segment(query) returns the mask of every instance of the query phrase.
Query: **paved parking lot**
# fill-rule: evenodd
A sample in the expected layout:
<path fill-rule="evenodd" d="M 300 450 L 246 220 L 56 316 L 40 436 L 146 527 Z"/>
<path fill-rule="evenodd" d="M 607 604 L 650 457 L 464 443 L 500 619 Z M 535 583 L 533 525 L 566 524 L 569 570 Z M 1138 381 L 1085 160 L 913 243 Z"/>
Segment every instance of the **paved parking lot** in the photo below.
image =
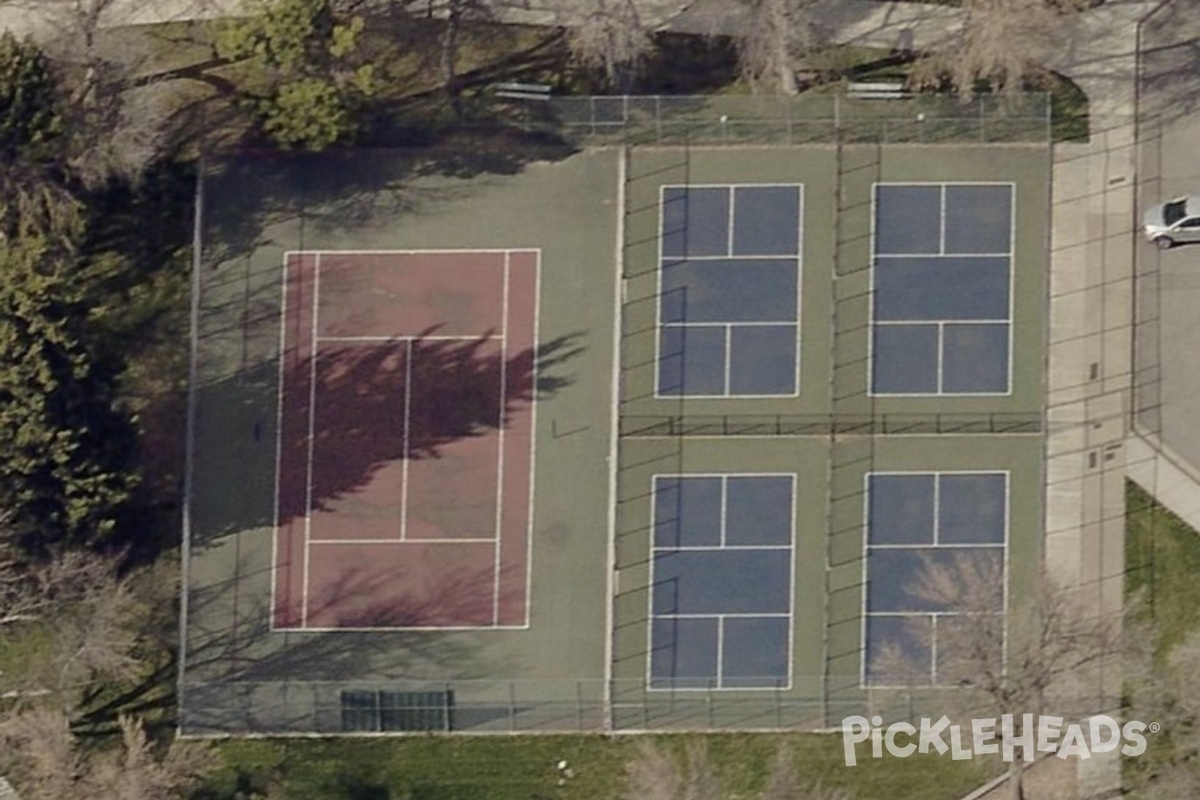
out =
<path fill-rule="evenodd" d="M 1200 402 L 1200 260 L 1200 245 L 1182 245 L 1164 253 L 1139 239 L 1135 251 L 1137 273 L 1138 321 L 1135 349 L 1138 421 L 1143 430 L 1160 436 L 1162 443 L 1190 466 L 1200 471 L 1200 428 L 1194 421 Z M 1137 201 L 1139 218 L 1145 206 L 1184 194 L 1200 194 L 1200 97 L 1193 91 L 1200 78 L 1200 19 L 1185 12 L 1186 3 L 1170 3 L 1151 16 L 1143 26 L 1142 57 L 1139 77 L 1140 161 Z"/>

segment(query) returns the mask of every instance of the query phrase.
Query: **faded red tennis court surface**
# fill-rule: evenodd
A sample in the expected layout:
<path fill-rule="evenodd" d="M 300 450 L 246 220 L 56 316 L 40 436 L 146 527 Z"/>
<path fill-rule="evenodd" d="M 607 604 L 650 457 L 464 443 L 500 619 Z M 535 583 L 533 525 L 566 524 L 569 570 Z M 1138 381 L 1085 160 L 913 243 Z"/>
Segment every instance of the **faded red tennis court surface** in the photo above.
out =
<path fill-rule="evenodd" d="M 539 256 L 536 251 L 300 252 L 285 256 L 281 345 L 274 594 L 274 627 L 291 629 L 520 627 L 527 624 L 535 390 L 536 308 Z"/>

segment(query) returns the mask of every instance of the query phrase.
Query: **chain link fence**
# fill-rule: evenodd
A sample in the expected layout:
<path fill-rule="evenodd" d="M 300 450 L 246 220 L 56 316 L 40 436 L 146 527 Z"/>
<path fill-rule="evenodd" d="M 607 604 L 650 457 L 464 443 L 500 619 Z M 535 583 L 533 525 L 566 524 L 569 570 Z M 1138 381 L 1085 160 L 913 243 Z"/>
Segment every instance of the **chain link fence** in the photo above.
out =
<path fill-rule="evenodd" d="M 1001 98 L 985 95 L 967 98 L 943 94 L 906 94 L 880 100 L 835 93 L 808 93 L 792 97 L 763 95 L 563 97 L 512 101 L 526 128 L 556 134 L 568 140 L 591 145 L 619 144 L 696 145 L 732 144 L 785 145 L 833 143 L 1021 143 L 1049 141 L 1051 130 L 1051 105 L 1048 93 L 1030 93 Z"/>
<path fill-rule="evenodd" d="M 1041 414 L 1031 413 L 946 414 L 921 415 L 885 413 L 873 416 L 865 415 L 628 415 L 620 417 L 620 435 L 637 437 L 714 436 L 795 436 L 850 435 L 1014 434 L 1035 434 L 1042 431 Z"/>
<path fill-rule="evenodd" d="M 803 688 L 820 686 L 821 676 L 793 676 L 793 685 L 747 690 L 709 689 L 651 690 L 638 680 L 453 681 L 230 681 L 192 684 L 180 729 L 191 736 L 247 735 L 353 735 L 463 733 L 471 734 L 762 731 L 818 731 L 839 729 L 846 717 L 879 715 L 885 725 L 900 721 L 918 724 L 922 718 L 989 718 L 997 712 L 986 700 L 969 709 L 960 698 L 920 689 L 862 689 L 855 677 L 838 678 L 824 698 Z M 1054 712 L 1074 719 L 1097 713 L 1119 714 L 1117 697 L 1075 699 Z"/>
<path fill-rule="evenodd" d="M 180 724 L 188 735 L 259 734 L 282 735 L 461 732 L 472 733 L 764 730 L 812 730 L 830 727 L 830 720 L 881 709 L 871 708 L 856 679 L 847 679 L 844 698 L 835 701 L 819 697 L 820 676 L 795 677 L 792 685 L 763 680 L 758 688 L 738 690 L 696 687 L 683 690 L 653 690 L 643 680 L 466 680 L 444 681 L 393 680 L 383 681 L 257 681 L 234 680 L 189 684 L 189 702 Z M 911 696 L 886 702 L 907 718 L 913 710 Z"/>

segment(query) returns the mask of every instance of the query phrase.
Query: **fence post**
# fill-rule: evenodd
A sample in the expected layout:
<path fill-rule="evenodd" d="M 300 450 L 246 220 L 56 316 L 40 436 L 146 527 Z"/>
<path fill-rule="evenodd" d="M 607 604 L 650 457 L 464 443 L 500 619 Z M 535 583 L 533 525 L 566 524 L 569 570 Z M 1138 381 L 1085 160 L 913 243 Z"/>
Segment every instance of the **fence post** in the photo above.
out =
<path fill-rule="evenodd" d="M 577 680 L 576 685 L 577 715 L 577 729 L 580 733 L 584 732 L 584 722 L 585 718 L 584 705 L 584 695 L 581 681 Z"/>
<path fill-rule="evenodd" d="M 649 721 L 649 711 L 647 699 L 647 694 L 648 688 L 643 683 L 641 704 L 643 715 L 643 730 L 648 730 L 650 726 Z M 671 692 L 671 697 L 673 698 L 675 692 Z"/>
<path fill-rule="evenodd" d="M 512 681 L 509 682 L 509 728 L 510 732 L 516 732 L 516 702 L 515 683 Z"/>

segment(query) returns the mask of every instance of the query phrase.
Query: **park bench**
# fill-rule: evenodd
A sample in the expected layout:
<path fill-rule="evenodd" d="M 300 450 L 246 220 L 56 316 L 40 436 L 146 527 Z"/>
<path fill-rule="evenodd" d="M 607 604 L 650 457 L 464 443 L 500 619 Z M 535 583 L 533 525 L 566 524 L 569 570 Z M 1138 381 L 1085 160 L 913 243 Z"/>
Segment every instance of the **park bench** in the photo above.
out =
<path fill-rule="evenodd" d="M 847 95 L 852 98 L 859 99 L 903 99 L 909 95 L 902 82 L 851 82 L 847 88 Z"/>
<path fill-rule="evenodd" d="M 551 87 L 547 85 L 520 83 L 499 83 L 494 88 L 496 97 L 527 100 L 548 100 L 551 92 Z"/>

